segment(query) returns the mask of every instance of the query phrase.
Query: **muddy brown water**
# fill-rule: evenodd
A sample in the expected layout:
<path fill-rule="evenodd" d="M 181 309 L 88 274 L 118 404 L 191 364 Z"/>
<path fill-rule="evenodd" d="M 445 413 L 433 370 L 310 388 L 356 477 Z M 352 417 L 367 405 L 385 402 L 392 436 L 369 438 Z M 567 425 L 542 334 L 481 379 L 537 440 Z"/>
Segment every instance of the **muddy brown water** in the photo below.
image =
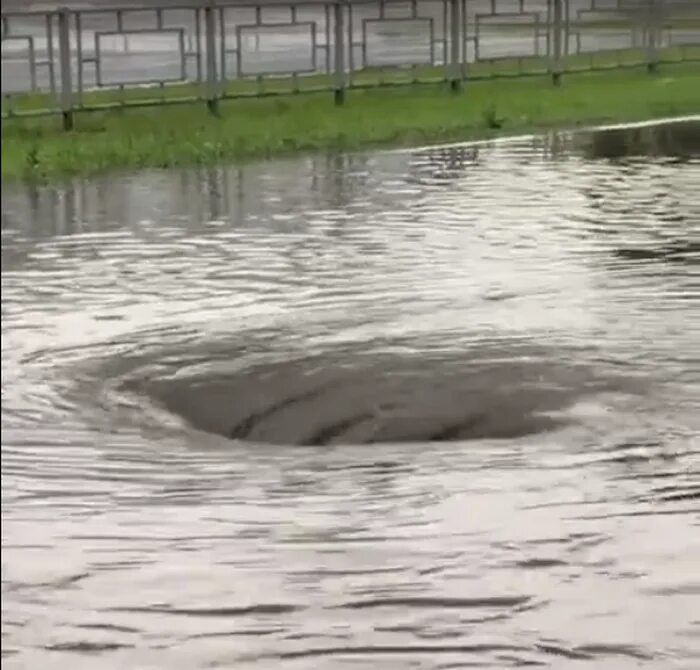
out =
<path fill-rule="evenodd" d="M 5 185 L 2 206 L 2 656 L 6 668 L 510 668 L 700 668 L 700 120 L 662 126 L 383 153 L 325 156 L 236 167 L 104 177 L 53 188 Z"/>

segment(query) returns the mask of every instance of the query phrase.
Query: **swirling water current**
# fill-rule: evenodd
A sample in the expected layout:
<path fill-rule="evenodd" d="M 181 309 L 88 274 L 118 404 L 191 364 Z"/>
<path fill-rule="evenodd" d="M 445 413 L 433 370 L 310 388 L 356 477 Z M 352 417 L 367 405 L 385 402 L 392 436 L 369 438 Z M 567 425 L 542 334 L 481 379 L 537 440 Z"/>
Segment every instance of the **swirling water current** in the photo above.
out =
<path fill-rule="evenodd" d="M 5 186 L 2 204 L 2 663 L 6 668 L 185 668 L 484 668 L 488 667 L 695 668 L 700 666 L 700 126 L 697 121 L 663 127 L 517 139 L 494 143 L 299 159 L 236 167 L 104 177 L 57 187 Z"/>

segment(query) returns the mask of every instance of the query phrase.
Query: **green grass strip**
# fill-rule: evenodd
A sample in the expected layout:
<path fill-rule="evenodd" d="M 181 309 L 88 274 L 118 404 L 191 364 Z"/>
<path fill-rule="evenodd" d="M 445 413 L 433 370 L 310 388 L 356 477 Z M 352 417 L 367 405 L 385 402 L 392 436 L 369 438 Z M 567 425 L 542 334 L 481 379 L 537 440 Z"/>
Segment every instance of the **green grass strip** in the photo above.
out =
<path fill-rule="evenodd" d="M 583 124 L 639 120 L 700 113 L 700 63 L 665 64 L 654 76 L 641 69 L 624 69 L 566 75 L 558 88 L 546 74 L 514 79 L 490 78 L 466 82 L 462 93 L 452 94 L 444 83 L 416 86 L 376 87 L 377 77 L 368 82 L 368 88 L 349 91 L 345 106 L 336 108 L 328 92 L 306 95 L 287 94 L 260 98 L 251 97 L 221 102 L 219 118 L 212 117 L 201 102 L 168 106 L 127 108 L 76 114 L 76 130 L 64 133 L 57 118 L 12 118 L 2 122 L 2 176 L 4 180 L 52 181 L 74 176 L 85 176 L 116 170 L 211 164 L 323 150 L 347 150 L 379 146 L 408 146 L 422 143 L 476 139 L 548 128 L 571 127 Z M 126 92 L 136 102 L 140 102 L 137 92 Z"/>

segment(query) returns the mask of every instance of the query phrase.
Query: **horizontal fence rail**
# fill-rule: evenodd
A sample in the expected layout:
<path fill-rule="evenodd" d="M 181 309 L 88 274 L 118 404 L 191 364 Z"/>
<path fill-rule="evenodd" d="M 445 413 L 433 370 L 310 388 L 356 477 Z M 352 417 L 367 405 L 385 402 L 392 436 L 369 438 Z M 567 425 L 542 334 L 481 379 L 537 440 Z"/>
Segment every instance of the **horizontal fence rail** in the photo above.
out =
<path fill-rule="evenodd" d="M 74 113 L 123 107 L 202 102 L 216 115 L 221 100 L 329 90 L 340 105 L 348 90 L 377 86 L 443 82 L 458 91 L 467 79 L 548 74 L 555 85 L 566 72 L 645 65 L 651 72 L 665 62 L 700 61 L 700 0 L 378 0 L 277 2 L 265 4 L 230 4 L 223 1 L 186 5 L 126 5 L 121 7 L 2 12 L 2 118 L 60 114 L 66 129 L 72 128 Z"/>

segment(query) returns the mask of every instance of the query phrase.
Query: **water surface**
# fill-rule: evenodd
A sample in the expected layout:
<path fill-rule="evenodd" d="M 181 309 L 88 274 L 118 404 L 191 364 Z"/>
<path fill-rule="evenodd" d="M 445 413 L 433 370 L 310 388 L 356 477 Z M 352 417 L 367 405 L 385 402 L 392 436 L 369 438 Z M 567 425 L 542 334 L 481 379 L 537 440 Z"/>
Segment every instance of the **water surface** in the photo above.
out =
<path fill-rule="evenodd" d="M 60 188 L 6 187 L 2 207 L 2 651 L 7 668 L 439 668 L 486 667 L 697 668 L 700 664 L 700 439 L 700 189 L 698 122 L 664 128 L 516 140 L 496 144 L 326 157 L 199 171 L 151 172 L 79 182 Z"/>

